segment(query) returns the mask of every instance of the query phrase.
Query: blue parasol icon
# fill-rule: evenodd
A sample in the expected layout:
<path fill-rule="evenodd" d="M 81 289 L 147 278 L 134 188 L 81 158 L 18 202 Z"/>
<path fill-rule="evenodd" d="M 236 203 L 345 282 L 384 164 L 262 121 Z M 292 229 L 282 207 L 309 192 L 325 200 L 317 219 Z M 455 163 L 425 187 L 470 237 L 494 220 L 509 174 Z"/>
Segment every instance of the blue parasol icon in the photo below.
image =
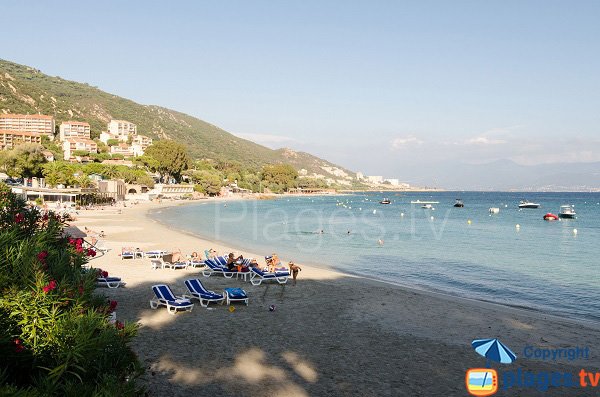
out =
<path fill-rule="evenodd" d="M 505 345 L 497 339 L 478 339 L 472 341 L 472 346 L 478 354 L 488 359 L 488 368 L 490 360 L 505 364 L 509 364 L 516 360 L 516 355 Z"/>

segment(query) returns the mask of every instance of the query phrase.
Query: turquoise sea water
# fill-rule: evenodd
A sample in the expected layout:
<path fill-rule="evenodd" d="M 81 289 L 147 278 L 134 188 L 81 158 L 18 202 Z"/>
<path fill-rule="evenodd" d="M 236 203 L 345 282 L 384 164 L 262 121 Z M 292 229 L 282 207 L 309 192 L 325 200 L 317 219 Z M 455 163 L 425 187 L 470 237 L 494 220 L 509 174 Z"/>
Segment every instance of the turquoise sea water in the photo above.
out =
<path fill-rule="evenodd" d="M 361 193 L 342 196 L 294 197 L 263 201 L 209 202 L 165 209 L 152 213 L 152 217 L 170 226 L 254 252 L 268 254 L 276 252 L 283 258 L 305 263 L 326 264 L 345 272 L 383 279 L 394 283 L 476 299 L 542 310 L 571 317 L 600 321 L 600 193 L 540 193 L 464 192 L 412 193 L 385 193 L 393 202 L 388 205 L 378 204 L 384 193 Z M 574 204 L 578 219 L 548 222 L 541 219 L 546 212 L 558 213 L 559 205 Z M 524 198 L 540 203 L 542 208 L 518 210 L 518 201 Z M 414 200 L 440 201 L 430 209 L 422 209 L 421 205 L 409 204 Z M 455 198 L 463 198 L 465 208 L 453 208 Z M 489 215 L 489 207 L 500 207 L 499 214 Z"/>

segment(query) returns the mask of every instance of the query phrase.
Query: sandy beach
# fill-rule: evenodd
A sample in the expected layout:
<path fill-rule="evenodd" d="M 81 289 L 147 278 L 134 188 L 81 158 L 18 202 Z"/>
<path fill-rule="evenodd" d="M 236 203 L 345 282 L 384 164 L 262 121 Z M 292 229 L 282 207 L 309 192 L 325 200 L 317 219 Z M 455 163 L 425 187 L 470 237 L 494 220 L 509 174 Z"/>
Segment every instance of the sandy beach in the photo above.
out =
<path fill-rule="evenodd" d="M 98 290 L 118 302 L 117 319 L 140 324 L 140 330 L 132 345 L 147 371 L 142 378 L 150 396 L 426 396 L 466 396 L 465 373 L 470 368 L 485 367 L 487 361 L 472 350 L 471 341 L 480 338 L 498 338 L 518 355 L 516 362 L 508 365 L 492 364 L 499 371 L 500 389 L 496 395 L 554 396 L 597 395 L 599 388 L 573 388 L 507 387 L 511 371 L 538 373 L 578 373 L 582 368 L 597 372 L 600 367 L 600 325 L 555 317 L 542 313 L 415 290 L 328 270 L 327 263 L 314 267 L 302 265 L 297 286 L 264 283 L 258 287 L 237 279 L 225 279 L 221 276 L 202 277 L 199 269 L 172 270 L 168 269 L 152 270 L 149 259 L 120 259 L 121 247 L 130 246 L 144 251 L 181 249 L 185 255 L 211 248 L 220 253 L 233 252 L 262 261 L 265 253 L 244 252 L 165 227 L 147 217 L 148 210 L 175 204 L 145 203 L 121 209 L 110 207 L 103 210 L 79 211 L 72 225 L 104 232 L 107 236 L 102 241 L 111 251 L 92 260 L 90 265 L 122 278 L 128 284 L 123 288 Z M 199 277 L 207 288 L 218 292 L 227 287 L 242 287 L 251 299 L 248 306 L 237 304 L 233 313 L 224 305 L 211 305 L 211 311 L 196 304 L 192 312 L 170 315 L 165 308 L 150 310 L 151 286 L 158 283 L 169 284 L 176 293 L 185 293 L 184 279 Z M 543 349 L 590 347 L 589 358 L 545 360 L 522 357 L 525 346 Z"/>

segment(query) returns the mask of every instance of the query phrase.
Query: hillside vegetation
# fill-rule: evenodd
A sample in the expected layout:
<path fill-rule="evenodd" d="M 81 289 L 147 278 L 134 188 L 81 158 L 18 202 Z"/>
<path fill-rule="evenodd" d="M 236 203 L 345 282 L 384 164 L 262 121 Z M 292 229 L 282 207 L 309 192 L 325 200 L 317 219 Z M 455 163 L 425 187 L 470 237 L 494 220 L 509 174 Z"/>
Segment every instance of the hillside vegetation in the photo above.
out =
<path fill-rule="evenodd" d="M 255 166 L 279 162 L 293 165 L 297 169 L 305 168 L 310 173 L 314 173 L 331 176 L 323 167 L 334 167 L 350 172 L 312 155 L 287 149 L 273 150 L 255 143 L 235 136 L 209 123 L 183 113 L 153 105 L 144 105 L 107 93 L 87 84 L 49 76 L 34 68 L 0 60 L 0 113 L 45 114 L 54 116 L 58 126 L 63 121 L 72 120 L 85 121 L 91 125 L 93 137 L 97 137 L 110 119 L 121 119 L 130 121 L 138 125 L 138 133 L 161 139 L 173 139 L 185 145 L 193 159 L 212 159 L 220 161 L 239 161 L 248 165 Z"/>

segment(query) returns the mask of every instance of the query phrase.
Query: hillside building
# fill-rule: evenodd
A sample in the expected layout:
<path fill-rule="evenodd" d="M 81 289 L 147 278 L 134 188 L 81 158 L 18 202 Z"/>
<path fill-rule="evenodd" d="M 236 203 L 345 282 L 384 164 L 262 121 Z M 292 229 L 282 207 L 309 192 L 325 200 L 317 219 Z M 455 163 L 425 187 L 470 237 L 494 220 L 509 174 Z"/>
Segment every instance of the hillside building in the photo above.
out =
<path fill-rule="evenodd" d="M 64 160 L 69 160 L 74 157 L 74 151 L 83 151 L 91 153 L 97 153 L 97 144 L 93 140 L 84 138 L 71 138 L 65 140 L 63 143 Z"/>
<path fill-rule="evenodd" d="M 137 135 L 133 137 L 132 141 L 132 145 L 138 145 L 140 146 L 142 150 L 142 155 L 144 150 L 153 143 L 153 139 L 147 136 L 143 135 Z"/>
<path fill-rule="evenodd" d="M 91 129 L 89 123 L 85 122 L 73 121 L 62 122 L 59 128 L 59 140 L 62 141 L 72 138 L 78 138 L 91 139 Z"/>
<path fill-rule="evenodd" d="M 9 149 L 21 143 L 34 143 L 41 144 L 41 134 L 32 132 L 21 131 L 15 130 L 8 130 L 0 129 L 0 149 Z"/>
<path fill-rule="evenodd" d="M 137 125 L 133 123 L 127 121 L 121 120 L 112 120 L 108 123 L 107 130 L 107 134 L 111 135 L 120 141 L 127 142 L 129 136 L 137 136 Z"/>
<path fill-rule="evenodd" d="M 54 139 L 55 123 L 53 116 L 43 115 L 34 115 L 12 114 L 0 114 L 0 130 L 7 130 L 24 132 L 47 135 L 49 138 Z"/>
<path fill-rule="evenodd" d="M 132 157 L 135 155 L 132 147 L 124 143 L 120 143 L 119 145 L 111 146 L 110 149 L 110 154 L 120 154 L 124 156 L 125 157 Z"/>

